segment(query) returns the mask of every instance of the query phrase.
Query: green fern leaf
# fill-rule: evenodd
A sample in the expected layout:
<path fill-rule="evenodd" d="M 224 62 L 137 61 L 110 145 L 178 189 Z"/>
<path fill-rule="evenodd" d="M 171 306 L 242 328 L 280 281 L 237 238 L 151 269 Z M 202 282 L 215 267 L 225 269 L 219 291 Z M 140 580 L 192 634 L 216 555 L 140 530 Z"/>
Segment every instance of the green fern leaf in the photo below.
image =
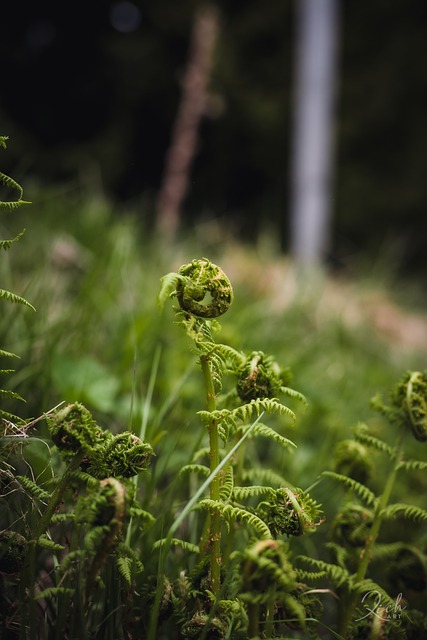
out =
<path fill-rule="evenodd" d="M 379 451 L 384 453 L 392 458 L 394 454 L 393 448 L 389 445 L 383 441 L 373 436 L 368 433 L 368 427 L 364 424 L 359 424 L 355 430 L 355 439 L 359 442 L 369 447 L 375 448 Z"/>
<path fill-rule="evenodd" d="M 375 594 L 375 598 L 379 594 L 381 598 L 381 607 L 389 607 L 388 611 L 396 609 L 396 600 L 391 598 L 387 592 L 379 585 L 371 579 L 366 579 L 355 582 L 350 579 L 349 586 L 351 592 L 359 594 L 363 597 L 371 593 Z M 404 613 L 404 608 L 399 612 L 403 615 L 408 615 Z"/>
<path fill-rule="evenodd" d="M 334 480 L 344 485 L 348 488 L 352 489 L 367 505 L 373 505 L 377 500 L 377 498 L 373 492 L 364 485 L 358 482 L 352 478 L 347 477 L 347 476 L 330 471 L 324 471 L 321 475 L 325 477 L 329 477 Z"/>
<path fill-rule="evenodd" d="M 182 278 L 183 277 L 176 273 L 169 273 L 161 278 L 161 287 L 158 296 L 158 306 L 162 309 L 165 303 L 169 298 L 175 294 L 177 285 Z"/>
<path fill-rule="evenodd" d="M 21 358 L 18 355 L 4 350 L 0 349 L 0 356 L 4 357 L 8 357 Z"/>
<path fill-rule="evenodd" d="M 12 239 L 8 240 L 1 240 L 0 243 L 0 249 L 7 250 L 24 235 L 25 231 L 25 229 L 23 229 L 19 234 Z"/>
<path fill-rule="evenodd" d="M 296 400 L 300 402 L 307 407 L 308 403 L 306 398 L 303 394 L 292 388 L 283 386 L 280 390 L 283 394 Z"/>
<path fill-rule="evenodd" d="M 22 297 L 15 294 L 9 291 L 2 289 L 0 289 L 0 298 L 4 298 L 8 300 L 10 302 L 20 304 L 27 306 L 33 310 L 34 311 L 36 311 L 35 307 L 30 303 Z"/>
<path fill-rule="evenodd" d="M 58 543 L 56 543 L 44 535 L 43 535 L 38 538 L 37 543 L 41 548 L 46 549 L 53 551 L 59 551 L 64 550 L 64 546 Z"/>
<path fill-rule="evenodd" d="M 220 500 L 224 502 L 228 501 L 230 498 L 233 490 L 234 484 L 234 480 L 233 469 L 229 466 L 225 472 L 225 476 L 222 483 L 220 490 Z"/>
<path fill-rule="evenodd" d="M 403 503 L 394 503 L 396 504 L 389 505 L 381 511 L 380 516 L 385 519 L 393 519 L 398 517 L 402 517 L 407 519 L 411 519 L 417 522 L 422 522 L 427 521 L 427 510 L 423 509 L 420 507 L 413 505 L 407 505 Z"/>
<path fill-rule="evenodd" d="M 32 498 L 42 501 L 46 501 L 50 498 L 50 494 L 37 484 L 27 477 L 18 475 L 16 479 L 21 485 L 24 489 Z"/>
<path fill-rule="evenodd" d="M 399 463 L 398 467 L 399 469 L 403 469 L 411 471 L 414 470 L 414 471 L 423 470 L 427 469 L 427 462 L 416 460 L 406 460 L 408 461 L 403 461 Z"/>
<path fill-rule="evenodd" d="M 256 515 L 240 507 L 237 507 L 217 501 L 209 499 L 205 499 L 200 502 L 200 506 L 210 511 L 214 511 L 219 512 L 222 517 L 229 523 L 236 521 L 243 521 L 251 526 L 259 533 L 261 537 L 267 539 L 272 537 L 271 531 L 263 521 Z"/>
<path fill-rule="evenodd" d="M 198 554 L 200 550 L 198 545 L 176 538 L 169 539 L 169 544 L 172 546 L 179 547 L 188 552 Z M 153 545 L 153 550 L 160 548 L 164 546 L 168 540 L 167 538 L 163 538 L 156 541 Z"/>
<path fill-rule="evenodd" d="M 243 422 L 246 422 L 250 420 L 254 413 L 258 416 L 264 411 L 271 414 L 278 413 L 281 415 L 285 415 L 291 419 L 293 423 L 296 421 L 296 417 L 293 411 L 285 405 L 281 404 L 279 400 L 275 398 L 256 398 L 232 411 L 232 415 L 235 419 L 239 419 Z"/>
<path fill-rule="evenodd" d="M 349 574 L 347 570 L 339 565 L 333 564 L 317 559 L 300 555 L 302 556 L 297 556 L 296 561 L 301 561 L 306 564 L 316 567 L 320 571 L 313 575 L 319 575 L 325 573 L 326 576 L 338 587 L 349 581 Z"/>
<path fill-rule="evenodd" d="M 129 587 L 132 581 L 131 571 L 131 567 L 132 563 L 131 559 L 127 557 L 116 557 L 116 565 L 121 576 Z"/>
<path fill-rule="evenodd" d="M 243 481 L 252 483 L 259 482 L 270 485 L 274 487 L 280 487 L 285 486 L 293 488 L 293 485 L 282 476 L 274 471 L 270 469 L 253 468 L 245 470 L 241 473 L 241 477 Z"/>
<path fill-rule="evenodd" d="M 252 485 L 254 486 L 240 487 L 234 487 L 233 492 L 233 498 L 238 501 L 249 499 L 247 498 L 263 495 L 271 495 L 271 496 L 275 495 L 275 490 L 271 487 L 260 485 Z"/>
<path fill-rule="evenodd" d="M 25 402 L 24 398 L 23 398 L 16 392 L 9 390 L 0 389 L 0 395 L 3 397 L 7 398 L 20 400 Z"/>
<path fill-rule="evenodd" d="M 252 429 L 251 436 L 262 436 L 273 440 L 279 444 L 286 449 L 292 447 L 296 448 L 297 446 L 294 442 L 282 436 L 273 429 L 262 423 L 257 423 Z"/>
<path fill-rule="evenodd" d="M 207 466 L 200 464 L 190 464 L 186 465 L 180 470 L 179 475 L 181 476 L 185 474 L 192 473 L 197 473 L 206 477 L 208 477 L 210 472 L 210 470 Z"/>

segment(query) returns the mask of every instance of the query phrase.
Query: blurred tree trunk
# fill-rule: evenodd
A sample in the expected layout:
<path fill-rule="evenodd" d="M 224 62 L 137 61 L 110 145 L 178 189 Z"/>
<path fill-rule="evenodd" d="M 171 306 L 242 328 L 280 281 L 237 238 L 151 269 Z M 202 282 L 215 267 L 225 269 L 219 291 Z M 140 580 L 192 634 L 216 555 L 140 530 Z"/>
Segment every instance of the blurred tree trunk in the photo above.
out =
<path fill-rule="evenodd" d="M 332 202 L 333 143 L 334 104 L 337 58 L 338 28 L 338 0 L 296 0 L 297 16 L 294 121 L 291 178 L 291 251 L 299 264 L 319 264 L 329 248 Z"/>
<path fill-rule="evenodd" d="M 167 153 L 163 178 L 157 201 L 157 229 L 161 235 L 170 239 L 174 237 L 179 224 L 180 210 L 187 191 L 192 161 L 197 151 L 197 140 L 199 124 L 206 108 L 207 96 L 207 87 L 211 69 L 214 49 L 218 31 L 219 16 L 216 8 L 212 5 L 206 4 L 199 9 L 195 16 L 188 61 L 182 84 L 182 95 L 179 109 L 173 129 L 171 143 Z"/>

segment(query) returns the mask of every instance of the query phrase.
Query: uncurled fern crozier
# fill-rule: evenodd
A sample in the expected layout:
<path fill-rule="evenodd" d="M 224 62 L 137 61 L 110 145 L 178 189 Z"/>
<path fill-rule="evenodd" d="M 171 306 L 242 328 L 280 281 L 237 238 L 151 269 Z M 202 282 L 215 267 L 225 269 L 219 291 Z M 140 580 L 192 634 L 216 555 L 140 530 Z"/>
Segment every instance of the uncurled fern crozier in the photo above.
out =
<path fill-rule="evenodd" d="M 196 473 L 208 478 L 204 481 L 209 488 L 209 497 L 204 497 L 196 504 L 207 512 L 207 520 L 202 530 L 199 544 L 191 550 L 199 555 L 195 587 L 205 594 L 202 598 L 203 604 L 192 618 L 191 629 L 198 628 L 210 637 L 223 637 L 232 630 L 230 626 L 222 631 L 214 625 L 225 622 L 223 616 L 216 617 L 224 605 L 223 595 L 230 595 L 232 607 L 244 606 L 237 589 L 226 592 L 224 567 L 232 558 L 231 547 L 236 533 L 246 529 L 249 535 L 270 543 L 280 556 L 281 543 L 273 540 L 276 535 L 300 535 L 314 531 L 319 523 L 320 506 L 301 490 L 281 489 L 256 485 L 238 486 L 244 479 L 244 452 L 243 441 L 259 437 L 266 438 L 288 450 L 296 446 L 292 441 L 262 422 L 263 414 L 277 414 L 292 424 L 297 420 L 294 411 L 278 398 L 284 395 L 293 400 L 306 402 L 300 393 L 288 387 L 290 373 L 280 368 L 273 358 L 261 351 L 239 352 L 229 345 L 217 343 L 214 336 L 220 328 L 217 319 L 227 311 L 233 300 L 233 291 L 229 280 L 222 269 L 204 257 L 181 266 L 178 270 L 163 277 L 159 297 L 161 307 L 169 297 L 178 301 L 174 308 L 177 319 L 193 342 L 199 361 L 205 388 L 206 408 L 197 412 L 209 438 L 209 446 L 195 453 L 191 461 L 180 473 Z M 156 638 L 156 616 L 161 604 L 161 581 L 157 593 L 157 610 L 153 614 L 149 640 Z M 275 594 L 281 593 L 280 581 L 287 577 L 283 574 L 268 598 L 274 608 Z M 157 542 L 156 548 L 164 548 L 167 541 L 170 546 L 178 544 L 171 534 L 168 538 Z M 223 390 L 224 380 L 234 380 L 234 389 Z M 184 541 L 178 546 L 190 550 L 190 544 Z M 252 613 L 251 627 L 255 631 L 256 625 Z M 187 624 L 184 637 L 191 637 Z M 257 580 L 247 588 L 256 589 Z M 258 506 L 253 506 L 253 502 L 259 496 Z M 292 608 L 293 616 L 298 606 Z M 208 465 L 202 461 L 208 457 Z"/>

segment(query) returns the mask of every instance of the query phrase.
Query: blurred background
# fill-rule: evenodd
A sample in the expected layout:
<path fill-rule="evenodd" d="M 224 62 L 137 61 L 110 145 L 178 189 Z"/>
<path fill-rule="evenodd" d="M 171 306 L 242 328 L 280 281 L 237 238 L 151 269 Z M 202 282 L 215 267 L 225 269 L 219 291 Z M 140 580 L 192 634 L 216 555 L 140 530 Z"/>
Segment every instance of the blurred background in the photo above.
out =
<path fill-rule="evenodd" d="M 272 233 L 280 250 L 327 261 L 333 268 L 344 269 L 362 257 L 373 260 L 387 255 L 390 267 L 401 273 L 427 276 L 426 248 L 427 226 L 427 192 L 425 174 L 427 75 L 423 63 L 427 55 L 427 7 L 423 0 L 356 2 L 352 0 L 230 0 L 207 4 L 192 0 L 76 0 L 72 2 L 6 3 L 2 10 L 2 92 L 0 118 L 2 134 L 11 136 L 7 153 L 2 153 L 2 168 L 26 186 L 32 181 L 42 185 L 92 185 L 113 202 L 138 211 L 147 229 L 160 228 L 175 232 L 178 216 L 181 228 L 214 219 L 236 237 L 253 243 L 264 232 Z M 296 228 L 305 216 L 320 215 L 320 222 L 311 222 L 304 233 Z M 299 234 L 309 235 L 309 228 L 319 230 L 305 249 Z M 174 187 L 174 172 L 185 182 Z"/>

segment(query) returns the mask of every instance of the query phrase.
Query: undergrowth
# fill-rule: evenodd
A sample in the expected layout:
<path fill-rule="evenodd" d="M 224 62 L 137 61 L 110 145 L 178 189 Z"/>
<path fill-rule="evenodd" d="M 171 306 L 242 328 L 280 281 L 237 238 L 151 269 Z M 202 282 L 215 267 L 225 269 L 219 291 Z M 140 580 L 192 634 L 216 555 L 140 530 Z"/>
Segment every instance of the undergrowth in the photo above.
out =
<path fill-rule="evenodd" d="M 427 424 L 427 375 L 422 368 L 400 375 L 404 359 L 389 359 L 381 344 L 338 323 L 322 325 L 307 302 L 300 299 L 285 314 L 272 311 L 265 302 L 249 301 L 243 287 L 234 290 L 224 270 L 206 258 L 196 259 L 163 276 L 158 297 L 159 272 L 166 258 L 148 246 L 137 259 L 138 238 L 129 218 L 107 226 L 106 204 L 99 200 L 84 211 L 86 230 L 67 235 L 64 222 L 36 240 L 50 245 L 50 253 L 40 251 L 39 272 L 26 287 L 38 309 L 37 314 L 16 313 L 31 305 L 5 288 L 2 303 L 11 302 L 1 322 L 1 342 L 22 357 L 16 372 L 5 368 L 2 399 L 0 531 L 1 633 L 5 639 L 73 638 L 117 640 L 175 638 L 321 638 L 410 640 L 427 636 L 426 589 L 425 487 Z M 18 256 L 2 274 L 14 273 L 21 285 L 32 259 Z M 375 395 L 369 410 L 371 388 L 382 389 L 400 374 L 387 400 Z M 21 188 L 8 178 L 2 182 L 15 191 L 23 204 Z M 20 235 L 0 245 L 6 250 Z M 97 255 L 102 228 L 103 251 Z"/>

